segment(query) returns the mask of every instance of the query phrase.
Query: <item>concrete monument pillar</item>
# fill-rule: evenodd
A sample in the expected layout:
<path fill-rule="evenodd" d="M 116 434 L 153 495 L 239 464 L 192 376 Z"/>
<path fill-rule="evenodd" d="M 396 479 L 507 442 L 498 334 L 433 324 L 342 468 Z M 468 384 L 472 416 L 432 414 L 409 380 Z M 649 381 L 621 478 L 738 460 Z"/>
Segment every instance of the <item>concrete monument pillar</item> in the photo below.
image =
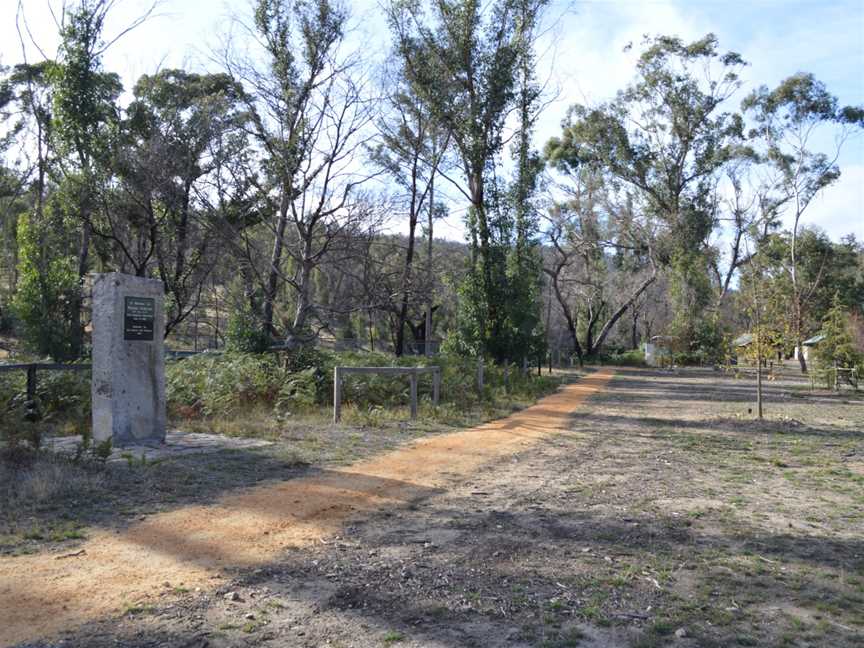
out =
<path fill-rule="evenodd" d="M 117 273 L 93 275 L 92 342 L 92 420 L 94 441 L 101 442 L 111 438 L 113 446 L 138 445 L 154 445 L 164 442 L 166 431 L 166 412 L 163 334 L 164 326 L 164 289 L 161 281 Z"/>

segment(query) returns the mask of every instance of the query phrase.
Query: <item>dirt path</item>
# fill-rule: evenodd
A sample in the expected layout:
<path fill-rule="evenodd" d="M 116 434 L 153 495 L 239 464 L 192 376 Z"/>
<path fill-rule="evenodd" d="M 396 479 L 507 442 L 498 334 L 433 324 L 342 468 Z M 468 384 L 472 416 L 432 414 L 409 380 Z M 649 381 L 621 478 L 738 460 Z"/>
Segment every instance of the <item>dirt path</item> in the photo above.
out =
<path fill-rule="evenodd" d="M 470 476 L 484 464 L 517 451 L 567 427 L 570 415 L 589 396 L 603 389 L 614 372 L 602 369 L 513 416 L 465 431 L 421 440 L 389 453 L 335 470 L 323 471 L 314 476 L 254 489 L 224 498 L 210 506 L 190 507 L 152 516 L 122 533 L 97 532 L 73 555 L 41 555 L 0 559 L 0 646 L 47 636 L 117 612 L 125 607 L 164 592 L 165 583 L 182 584 L 183 588 L 215 589 L 230 573 L 266 564 L 287 549 L 306 546 L 337 534 L 347 523 L 379 509 L 439 492 L 451 484 Z"/>

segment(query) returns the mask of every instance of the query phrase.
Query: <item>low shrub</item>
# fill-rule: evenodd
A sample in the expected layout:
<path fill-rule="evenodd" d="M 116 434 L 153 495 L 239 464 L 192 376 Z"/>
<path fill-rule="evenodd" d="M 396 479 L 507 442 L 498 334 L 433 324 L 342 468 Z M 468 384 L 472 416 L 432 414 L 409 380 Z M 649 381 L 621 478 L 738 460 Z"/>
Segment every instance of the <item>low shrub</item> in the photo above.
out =
<path fill-rule="evenodd" d="M 34 421 L 27 407 L 26 371 L 0 372 L 0 443 L 0 447 L 7 457 L 19 459 L 28 452 L 36 451 L 41 444 L 42 435 L 49 431 L 55 434 L 84 434 L 88 431 L 91 412 L 90 371 L 42 371 L 37 373 L 36 393 L 34 414 L 38 414 L 38 419 Z"/>
<path fill-rule="evenodd" d="M 231 353 L 220 355 L 203 354 L 169 364 L 167 371 L 167 397 L 172 415 L 185 418 L 222 416 L 250 407 L 270 406 L 279 414 L 306 411 L 317 406 L 329 406 L 333 397 L 333 367 L 338 366 L 441 366 L 441 402 L 468 409 L 481 401 L 476 387 L 477 359 L 454 356 L 439 356 L 432 359 L 421 356 L 394 357 L 385 353 L 353 352 L 335 353 L 313 349 L 297 349 L 276 355 Z M 365 410 L 377 407 L 393 408 L 407 405 L 409 401 L 410 381 L 405 375 L 347 374 L 343 382 L 343 404 Z M 506 386 L 504 367 L 488 363 L 484 367 L 484 401 L 494 401 L 516 396 L 533 399 L 551 391 L 559 382 L 556 377 L 525 375 L 512 364 Z M 432 374 L 421 374 L 418 387 L 421 400 L 431 401 Z"/>
<path fill-rule="evenodd" d="M 322 371 L 318 368 L 313 366 L 287 375 L 278 392 L 275 404 L 276 411 L 282 413 L 302 411 L 312 409 L 320 400 L 320 395 L 327 390 L 323 385 L 325 377 Z"/>
<path fill-rule="evenodd" d="M 258 318 L 248 311 L 240 310 L 233 315 L 229 321 L 226 333 L 226 347 L 228 351 L 242 353 L 264 353 L 271 343 L 270 336 L 263 332 Z"/>
<path fill-rule="evenodd" d="M 644 351 L 640 349 L 636 349 L 612 354 L 608 358 L 608 362 L 614 365 L 632 367 L 641 367 L 645 366 L 645 360 Z"/>
<path fill-rule="evenodd" d="M 273 354 L 232 353 L 221 354 L 201 354 L 170 364 L 166 368 L 166 398 L 173 413 L 182 413 L 189 417 L 199 414 L 210 416 L 226 414 L 245 407 L 265 403 L 274 403 L 284 381 L 286 372 L 280 368 Z"/>
<path fill-rule="evenodd" d="M 710 359 L 707 355 L 697 351 L 690 351 L 686 352 L 673 353 L 672 357 L 672 362 L 678 366 L 701 366 L 710 363 Z"/>
<path fill-rule="evenodd" d="M 277 354 L 271 353 L 260 354 L 233 352 L 221 354 L 205 353 L 166 364 L 166 394 L 170 416 L 175 420 L 237 418 L 251 411 L 272 412 L 277 419 L 288 414 L 309 412 L 318 408 L 329 408 L 333 397 L 333 367 L 338 366 L 441 366 L 440 406 L 441 417 L 451 420 L 448 413 L 466 412 L 479 408 L 507 408 L 516 403 L 523 404 L 551 392 L 559 382 L 558 377 L 525 375 L 517 365 L 510 365 L 509 370 L 488 361 L 484 366 L 484 392 L 479 394 L 476 386 L 477 359 L 445 355 L 432 358 L 413 356 L 397 358 L 385 353 L 351 352 L 337 353 L 310 348 L 302 348 Z M 42 434 L 81 434 L 89 441 L 91 405 L 89 372 L 41 372 L 38 377 L 37 402 L 40 420 L 33 422 L 26 420 L 26 374 L 22 371 L 0 374 L 0 444 L 7 454 L 32 452 L 39 447 Z M 380 412 L 382 416 L 394 416 L 409 405 L 410 383 L 407 375 L 347 375 L 343 387 L 343 404 L 360 412 Z M 431 408 L 432 378 L 430 373 L 420 375 L 418 387 L 422 408 Z"/>

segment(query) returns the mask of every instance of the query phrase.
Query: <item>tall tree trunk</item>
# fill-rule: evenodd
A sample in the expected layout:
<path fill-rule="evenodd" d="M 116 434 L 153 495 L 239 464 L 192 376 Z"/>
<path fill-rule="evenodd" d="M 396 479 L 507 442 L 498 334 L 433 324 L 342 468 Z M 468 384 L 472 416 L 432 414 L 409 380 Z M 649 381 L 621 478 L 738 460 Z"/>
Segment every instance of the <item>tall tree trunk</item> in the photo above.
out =
<path fill-rule="evenodd" d="M 433 288 L 434 284 L 433 269 L 433 233 L 434 211 L 434 188 L 435 168 L 433 167 L 430 177 L 429 188 L 428 227 L 427 252 L 427 272 L 429 291 L 425 318 L 424 347 L 426 357 L 432 357 L 431 341 L 432 335 L 432 310 L 434 293 Z M 437 151 L 436 148 L 437 140 L 433 136 L 432 143 L 432 159 L 436 160 Z"/>
<path fill-rule="evenodd" d="M 300 273 L 298 284 L 297 306 L 291 330 L 296 334 L 301 332 L 306 326 L 311 308 L 312 273 L 315 266 L 312 251 L 313 244 L 312 237 L 312 226 L 304 230 L 305 234 L 303 242 L 303 246 Z"/>
<path fill-rule="evenodd" d="M 580 366 L 584 365 L 583 351 L 578 339 L 577 326 L 576 320 L 560 289 L 559 278 L 562 267 L 558 266 L 555 272 L 547 270 L 547 274 L 550 276 L 553 291 L 563 314 L 574 351 L 576 353 Z"/>
<path fill-rule="evenodd" d="M 500 325 L 497 300 L 492 272 L 493 268 L 492 244 L 487 215 L 485 210 L 483 176 L 482 167 L 469 181 L 469 189 L 476 228 L 475 236 L 479 237 L 479 261 L 481 266 L 484 293 L 487 309 L 487 322 L 492 323 L 491 337 L 497 337 L 500 333 L 499 329 Z M 475 247 L 478 242 L 475 237 Z"/>
<path fill-rule="evenodd" d="M 594 347 L 595 351 L 602 347 L 608 334 L 620 318 L 636 300 L 656 279 L 656 268 L 651 276 L 646 279 L 631 295 L 629 299 L 616 310 L 603 326 Z"/>
<path fill-rule="evenodd" d="M 84 285 L 88 266 L 91 231 L 88 217 L 83 220 L 78 257 L 78 288 L 74 295 L 70 306 L 71 328 L 72 339 L 71 344 L 71 353 L 74 358 L 80 357 L 84 347 L 84 327 L 82 322 L 83 300 Z"/>
<path fill-rule="evenodd" d="M 803 339 L 802 307 L 801 300 L 801 292 L 798 280 L 797 265 L 797 248 L 798 228 L 801 212 L 800 203 L 796 194 L 796 214 L 793 225 L 791 243 L 791 273 L 793 296 L 793 310 L 795 346 L 800 368 L 803 374 L 807 373 L 807 363 L 804 356 Z"/>
<path fill-rule="evenodd" d="M 287 189 L 283 188 L 282 196 L 274 239 L 269 268 L 263 298 L 262 323 L 262 331 L 268 335 L 276 334 L 273 326 L 274 306 L 278 288 L 281 269 L 282 257 L 284 249 L 284 240 L 288 219 L 288 202 Z"/>
<path fill-rule="evenodd" d="M 415 232 L 417 220 L 416 216 L 412 215 L 410 219 L 408 243 L 403 280 L 403 290 L 397 324 L 395 347 L 395 354 L 400 357 L 404 352 L 404 330 L 407 317 L 409 297 L 411 290 L 411 268 L 413 261 L 415 242 Z"/>
<path fill-rule="evenodd" d="M 794 328 L 795 346 L 801 372 L 805 374 L 808 372 L 807 362 L 804 355 L 803 338 L 802 313 L 800 295 L 797 290 L 793 288 Z"/>
<path fill-rule="evenodd" d="M 589 306 L 589 316 L 586 328 L 584 347 L 586 355 L 593 356 L 596 351 L 594 340 L 594 331 L 597 321 L 598 315 Z"/>
<path fill-rule="evenodd" d="M 397 357 L 402 356 L 404 352 L 404 332 L 408 309 L 409 296 L 411 291 L 412 275 L 412 267 L 414 252 L 416 227 L 419 214 L 417 212 L 417 190 L 418 156 L 415 151 L 411 173 L 411 195 L 409 213 L 409 221 L 408 244 L 402 281 L 402 297 L 397 322 L 395 346 L 395 353 Z"/>

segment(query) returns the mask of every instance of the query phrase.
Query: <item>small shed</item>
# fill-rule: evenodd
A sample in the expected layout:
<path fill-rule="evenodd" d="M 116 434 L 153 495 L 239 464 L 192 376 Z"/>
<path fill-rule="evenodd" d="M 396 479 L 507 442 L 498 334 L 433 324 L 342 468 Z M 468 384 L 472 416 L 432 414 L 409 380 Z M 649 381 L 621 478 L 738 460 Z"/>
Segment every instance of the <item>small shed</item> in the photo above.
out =
<path fill-rule="evenodd" d="M 743 334 L 733 340 L 732 344 L 734 348 L 744 348 L 750 345 L 754 340 L 754 336 L 748 333 L 747 334 Z"/>
<path fill-rule="evenodd" d="M 823 340 L 825 336 L 821 334 L 818 334 L 808 339 L 803 341 L 801 345 L 803 355 L 805 362 L 809 362 L 811 357 L 812 350 Z M 796 347 L 794 356 L 797 361 L 798 358 L 799 348 Z"/>
<path fill-rule="evenodd" d="M 645 363 L 649 366 L 659 367 L 662 366 L 667 366 L 671 364 L 671 347 L 672 337 L 658 335 L 650 338 L 650 341 L 645 343 L 644 348 Z"/>
<path fill-rule="evenodd" d="M 754 341 L 754 336 L 748 332 L 739 336 L 732 341 L 732 351 L 734 355 L 734 362 L 740 364 L 742 359 L 741 356 L 744 352 Z"/>

